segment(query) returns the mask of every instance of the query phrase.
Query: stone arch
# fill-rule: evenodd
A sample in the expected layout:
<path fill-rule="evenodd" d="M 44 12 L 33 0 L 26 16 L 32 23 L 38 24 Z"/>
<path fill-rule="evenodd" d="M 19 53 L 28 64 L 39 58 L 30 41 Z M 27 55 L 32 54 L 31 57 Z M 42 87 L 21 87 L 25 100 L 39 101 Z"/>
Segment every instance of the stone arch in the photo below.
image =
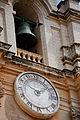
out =
<path fill-rule="evenodd" d="M 44 49 L 45 44 L 46 45 L 45 41 L 46 43 L 45 32 L 44 23 L 44 19 L 48 16 L 50 11 L 49 12 L 50 7 L 49 9 L 48 6 L 47 7 L 46 2 L 39 0 L 33 0 L 35 1 L 31 0 L 12 0 L 12 5 L 15 6 L 17 4 L 22 2 L 22 4 L 20 5 L 26 4 L 24 5 L 31 6 L 33 8 L 36 13 L 38 17 L 38 23 L 40 26 L 39 27 L 40 35 L 41 39 L 40 37 L 41 41 L 41 45 L 40 49 L 38 45 L 37 49 L 38 48 L 41 50 L 38 50 L 42 52 L 38 54 L 45 56 L 44 55 L 46 50 L 45 51 L 46 47 Z M 43 62 L 44 60 L 46 58 L 43 58 Z"/>
<path fill-rule="evenodd" d="M 47 1 L 49 0 L 44 1 L 46 0 L 33 0 L 35 1 L 31 0 L 22 0 L 25 1 L 27 3 L 31 3 L 29 2 L 33 3 L 33 7 L 32 5 L 33 8 L 38 10 L 37 14 L 38 12 L 38 16 L 41 16 L 39 15 L 43 16 L 47 16 L 52 10 L 52 8 L 49 2 Z M 13 7 L 14 5 L 15 4 L 19 2 L 21 2 L 21 0 L 12 0 Z M 40 10 L 40 8 L 41 8 L 41 9 Z"/>

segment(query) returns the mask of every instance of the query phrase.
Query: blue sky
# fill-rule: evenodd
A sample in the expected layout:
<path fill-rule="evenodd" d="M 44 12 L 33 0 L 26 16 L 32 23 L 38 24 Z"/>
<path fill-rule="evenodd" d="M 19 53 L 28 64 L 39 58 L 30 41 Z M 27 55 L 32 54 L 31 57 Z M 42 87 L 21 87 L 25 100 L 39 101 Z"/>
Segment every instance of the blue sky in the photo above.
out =
<path fill-rule="evenodd" d="M 62 0 L 57 0 L 57 5 L 60 1 Z"/>
<path fill-rule="evenodd" d="M 57 2 L 58 5 L 61 0 L 57 0 L 56 0 Z M 62 0 L 63 1 L 65 0 Z"/>

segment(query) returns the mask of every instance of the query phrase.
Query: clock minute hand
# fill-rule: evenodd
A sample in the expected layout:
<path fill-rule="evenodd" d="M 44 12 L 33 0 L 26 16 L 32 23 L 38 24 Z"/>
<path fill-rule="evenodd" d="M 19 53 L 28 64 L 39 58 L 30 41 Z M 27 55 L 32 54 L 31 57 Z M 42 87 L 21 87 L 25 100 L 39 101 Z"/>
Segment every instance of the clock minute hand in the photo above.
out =
<path fill-rule="evenodd" d="M 43 88 L 39 91 L 41 92 L 45 92 L 43 91 L 47 90 L 47 88 Z"/>
<path fill-rule="evenodd" d="M 31 89 L 36 90 L 34 88 L 29 85 L 26 86 L 29 86 Z"/>

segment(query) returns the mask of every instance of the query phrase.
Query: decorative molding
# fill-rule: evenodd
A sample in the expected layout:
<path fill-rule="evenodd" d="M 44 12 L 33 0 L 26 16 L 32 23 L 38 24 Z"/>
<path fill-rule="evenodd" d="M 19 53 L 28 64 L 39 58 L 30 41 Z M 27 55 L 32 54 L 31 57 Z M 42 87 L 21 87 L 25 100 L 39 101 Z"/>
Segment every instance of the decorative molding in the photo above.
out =
<path fill-rule="evenodd" d="M 61 70 L 48 66 L 45 65 L 41 63 L 36 63 L 36 62 L 24 59 L 17 56 L 15 56 L 15 53 L 8 51 L 11 46 L 11 45 L 1 42 L 0 43 L 0 49 L 4 51 L 6 50 L 6 54 L 5 52 L 4 57 L 10 60 L 16 64 L 19 64 L 24 66 L 28 66 L 32 68 L 38 68 L 38 69 L 48 73 L 51 74 L 52 74 L 61 78 L 68 77 L 76 77 L 80 72 L 80 67 L 76 66 L 75 69 L 71 70 L 65 69 Z"/>
<path fill-rule="evenodd" d="M 6 51 L 6 54 L 4 56 L 5 58 L 12 59 L 15 54 L 15 53 L 8 51 Z"/>
<path fill-rule="evenodd" d="M 73 72 L 74 73 L 73 71 L 67 69 L 63 69 L 62 72 L 63 72 L 65 77 L 73 77 L 74 76 Z"/>
<path fill-rule="evenodd" d="M 62 70 L 61 70 L 47 66 L 41 63 L 39 63 L 25 59 L 21 58 L 22 57 L 15 56 L 15 54 L 11 52 L 7 51 L 9 52 L 5 52 L 7 53 L 4 55 L 5 58 L 10 59 L 13 63 L 21 65 L 26 66 L 37 69 L 37 67 L 39 71 L 40 70 L 47 73 L 54 75 L 60 78 L 68 77 L 72 77 L 75 75 L 73 74 L 74 72 L 66 69 Z"/>
<path fill-rule="evenodd" d="M 63 51 L 63 55 L 62 62 L 63 60 L 63 65 L 68 64 L 72 66 L 77 62 L 80 61 L 80 52 L 79 54 L 80 48 L 80 43 L 73 43 L 73 44 L 69 46 L 64 46 L 64 44 L 61 48 L 61 50 Z"/>
<path fill-rule="evenodd" d="M 50 16 L 54 17 L 58 19 L 60 18 L 64 20 L 66 20 L 71 16 L 69 15 L 75 16 L 75 20 L 77 16 L 79 19 L 80 17 L 80 11 L 75 10 L 75 9 L 70 8 L 68 9 L 63 13 L 58 11 L 54 11 L 54 9 L 50 14 Z"/>
<path fill-rule="evenodd" d="M 29 4 L 35 4 L 37 2 L 39 3 L 39 1 L 41 2 L 40 3 L 46 7 L 44 8 L 46 9 L 48 13 L 52 12 L 52 8 L 48 1 L 42 0 L 41 0 L 38 1 L 38 0 L 34 1 L 36 0 L 21 0 L 24 1 L 25 4 L 29 3 L 27 4 L 31 5 Z M 11 1 L 13 5 L 17 3 L 18 2 L 22 2 L 20 0 L 11 0 Z"/>
<path fill-rule="evenodd" d="M 80 120 L 80 109 L 77 109 L 73 107 L 71 109 L 71 115 L 73 119 L 74 117 L 74 120 Z"/>
<path fill-rule="evenodd" d="M 2 50 L 6 50 L 6 51 L 10 49 L 11 45 L 10 45 L 6 43 L 4 43 L 0 41 L 0 49 Z"/>
<path fill-rule="evenodd" d="M 76 66 L 73 71 L 75 72 L 73 74 L 76 76 L 74 77 L 78 76 L 79 73 L 80 75 L 80 67 Z"/>
<path fill-rule="evenodd" d="M 7 51 L 5 55 L 4 56 L 5 58 L 10 59 L 13 63 L 21 65 L 26 66 L 37 69 L 37 67 L 39 71 L 40 70 L 44 72 L 46 72 L 50 74 L 54 74 L 56 76 L 63 78 L 64 77 L 62 71 L 51 67 L 45 65 L 41 63 L 39 63 L 32 61 L 21 58 L 17 56 L 15 56 L 15 54 L 11 52 Z M 10 57 L 9 58 L 9 56 L 10 56 Z"/>
<path fill-rule="evenodd" d="M 76 53 L 75 49 L 75 47 L 77 51 L 78 50 L 80 49 L 80 43 L 74 43 L 70 46 L 62 46 L 61 49 L 63 52 L 65 57 L 65 54 L 67 58 L 68 56 L 71 60 L 71 58 L 76 56 L 78 53 Z"/>

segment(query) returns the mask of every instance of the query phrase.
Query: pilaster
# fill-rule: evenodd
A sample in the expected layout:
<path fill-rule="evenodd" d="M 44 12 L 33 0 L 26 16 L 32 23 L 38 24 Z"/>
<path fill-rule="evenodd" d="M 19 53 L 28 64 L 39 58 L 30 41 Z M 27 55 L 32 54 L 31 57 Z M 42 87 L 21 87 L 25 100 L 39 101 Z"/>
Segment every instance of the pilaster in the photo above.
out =
<path fill-rule="evenodd" d="M 16 46 L 15 31 L 14 21 L 13 14 L 13 8 L 12 4 L 10 0 L 1 0 L 0 3 L 0 25 L 3 30 L 2 31 L 0 37 L 0 41 L 13 45 L 12 46 L 10 49 L 13 53 L 13 50 L 16 54 Z"/>

